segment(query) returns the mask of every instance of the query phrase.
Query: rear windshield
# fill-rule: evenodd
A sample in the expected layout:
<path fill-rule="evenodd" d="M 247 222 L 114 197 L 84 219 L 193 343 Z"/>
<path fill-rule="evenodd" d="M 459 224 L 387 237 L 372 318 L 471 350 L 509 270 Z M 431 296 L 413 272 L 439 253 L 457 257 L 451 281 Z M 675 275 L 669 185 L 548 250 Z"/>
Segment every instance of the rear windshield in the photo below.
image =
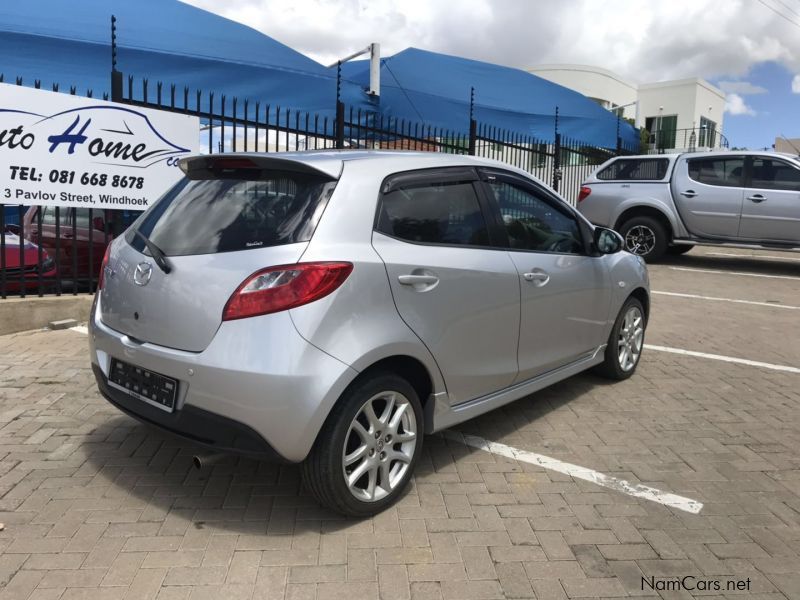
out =
<path fill-rule="evenodd" d="M 261 171 L 258 180 L 230 178 L 194 180 L 184 179 L 162 197 L 134 226 L 169 256 L 210 254 L 281 245 L 310 240 L 336 182 L 306 174 Z M 126 237 L 127 242 L 142 253 L 145 243 L 130 229 Z"/>
<path fill-rule="evenodd" d="M 597 173 L 596 177 L 601 180 L 662 180 L 666 174 L 670 160 L 663 158 L 647 158 L 645 159 L 618 159 Z"/>

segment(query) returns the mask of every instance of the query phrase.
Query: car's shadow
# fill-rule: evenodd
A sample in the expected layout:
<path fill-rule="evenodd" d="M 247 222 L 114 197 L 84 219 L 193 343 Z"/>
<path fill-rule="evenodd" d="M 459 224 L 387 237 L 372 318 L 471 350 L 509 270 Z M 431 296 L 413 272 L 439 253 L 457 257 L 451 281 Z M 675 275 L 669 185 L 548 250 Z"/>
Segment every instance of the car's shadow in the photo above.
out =
<path fill-rule="evenodd" d="M 193 455 L 208 455 L 208 451 L 118 413 L 110 412 L 108 418 L 92 432 L 92 438 L 117 442 L 101 444 L 102 449 L 90 453 L 87 460 L 97 473 L 91 485 L 109 485 L 109 497 L 125 496 L 122 508 L 137 522 L 152 522 L 172 531 L 182 530 L 175 520 L 184 520 L 185 529 L 208 530 L 212 533 L 269 534 L 279 535 L 320 532 L 331 532 L 358 527 L 359 520 L 345 518 L 320 506 L 302 486 L 299 466 L 263 462 L 232 455 L 224 455 L 216 462 L 199 470 L 192 465 Z M 462 424 L 457 429 L 491 440 L 497 440 L 535 425 L 553 411 L 568 408 L 571 402 L 610 382 L 590 374 L 581 374 Z M 418 487 L 428 482 L 460 482 L 456 464 L 461 457 L 480 452 L 446 436 L 435 434 L 425 436 L 423 449 L 414 480 L 396 506 L 420 507 Z M 141 509 L 141 515 L 136 514 L 128 508 Z"/>

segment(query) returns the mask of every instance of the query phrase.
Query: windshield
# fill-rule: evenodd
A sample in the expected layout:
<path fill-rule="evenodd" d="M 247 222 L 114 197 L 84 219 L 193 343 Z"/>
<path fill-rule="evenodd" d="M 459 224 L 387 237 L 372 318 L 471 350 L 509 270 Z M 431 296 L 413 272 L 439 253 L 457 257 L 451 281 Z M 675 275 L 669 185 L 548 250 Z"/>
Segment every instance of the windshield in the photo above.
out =
<path fill-rule="evenodd" d="M 330 180 L 305 174 L 261 171 L 258 180 L 229 178 L 194 180 L 184 179 L 168 192 L 133 225 L 163 251 L 166 256 L 195 255 L 228 252 L 309 241 L 335 185 Z M 144 241 L 129 231 L 125 240 L 141 253 L 145 247 Z"/>

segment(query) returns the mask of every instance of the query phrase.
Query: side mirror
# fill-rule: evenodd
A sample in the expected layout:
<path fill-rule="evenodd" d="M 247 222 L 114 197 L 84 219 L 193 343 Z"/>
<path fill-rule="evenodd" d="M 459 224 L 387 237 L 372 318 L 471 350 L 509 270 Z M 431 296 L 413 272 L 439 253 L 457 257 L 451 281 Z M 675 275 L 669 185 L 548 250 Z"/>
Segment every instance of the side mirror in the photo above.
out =
<path fill-rule="evenodd" d="M 101 217 L 93 217 L 92 222 L 92 227 L 96 230 L 104 232 L 106 231 L 106 224 L 105 220 Z"/>
<path fill-rule="evenodd" d="M 21 228 L 19 225 L 15 224 L 6 224 L 5 227 L 5 232 L 11 234 L 20 236 L 21 234 Z"/>
<path fill-rule="evenodd" d="M 594 231 L 594 244 L 599 253 L 604 254 L 613 254 L 621 251 L 624 247 L 624 240 L 620 234 L 610 229 L 602 227 L 596 227 Z"/>

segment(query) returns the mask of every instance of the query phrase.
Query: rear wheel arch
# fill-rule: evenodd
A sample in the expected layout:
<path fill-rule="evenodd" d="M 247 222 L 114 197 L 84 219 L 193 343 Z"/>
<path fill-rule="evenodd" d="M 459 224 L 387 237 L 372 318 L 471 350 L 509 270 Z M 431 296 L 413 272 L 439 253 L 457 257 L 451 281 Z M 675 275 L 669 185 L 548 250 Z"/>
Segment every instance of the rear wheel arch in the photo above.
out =
<path fill-rule="evenodd" d="M 360 372 L 351 385 L 360 380 L 377 372 L 387 372 L 395 374 L 406 380 L 416 391 L 424 411 L 434 386 L 433 380 L 428 370 L 422 362 L 415 358 L 407 355 L 395 355 L 378 360 Z"/>
<path fill-rule="evenodd" d="M 619 232 L 621 227 L 628 221 L 635 217 L 646 216 L 657 219 L 664 227 L 671 243 L 674 233 L 673 228 L 669 219 L 664 212 L 656 208 L 648 206 L 637 206 L 626 209 L 619 217 L 614 226 L 614 230 Z"/>
<path fill-rule="evenodd" d="M 637 299 L 641 303 L 644 310 L 644 316 L 646 321 L 649 321 L 650 303 L 650 298 L 648 293 L 643 287 L 639 287 L 631 292 L 629 297 L 633 297 Z"/>

